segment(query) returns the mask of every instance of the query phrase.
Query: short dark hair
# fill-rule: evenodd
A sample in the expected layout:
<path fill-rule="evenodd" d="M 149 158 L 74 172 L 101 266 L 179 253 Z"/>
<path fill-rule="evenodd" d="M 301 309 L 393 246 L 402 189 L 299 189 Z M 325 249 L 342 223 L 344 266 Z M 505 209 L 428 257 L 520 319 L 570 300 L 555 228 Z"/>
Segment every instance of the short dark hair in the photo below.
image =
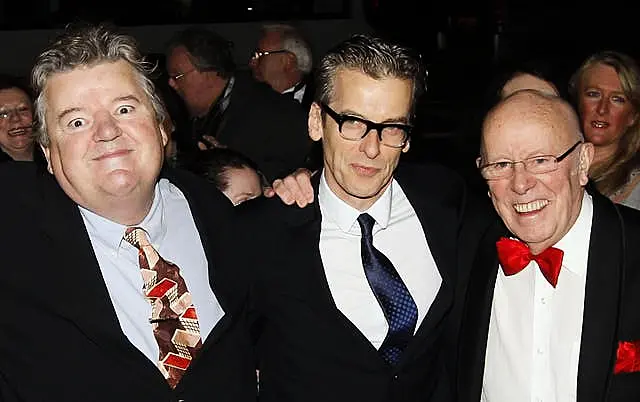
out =
<path fill-rule="evenodd" d="M 30 100 L 33 101 L 33 92 L 31 88 L 28 83 L 28 79 L 26 78 L 13 75 L 5 74 L 0 74 L 0 90 L 4 90 L 13 88 L 17 88 L 26 93 Z"/>
<path fill-rule="evenodd" d="M 229 78 L 234 74 L 236 67 L 232 52 L 234 46 L 232 42 L 213 31 L 198 27 L 190 27 L 174 34 L 166 46 L 166 51 L 167 55 L 176 48 L 183 47 L 188 51 L 192 64 L 200 71 L 215 71 L 223 78 Z"/>
<path fill-rule="evenodd" d="M 220 191 L 225 191 L 229 185 L 229 179 L 225 172 L 230 169 L 238 169 L 249 168 L 256 171 L 263 185 L 267 182 L 259 170 L 256 164 L 249 158 L 237 151 L 227 148 L 214 148 L 198 152 L 187 164 L 185 168 L 213 183 Z"/>
<path fill-rule="evenodd" d="M 424 89 L 423 83 L 425 70 L 421 60 L 420 54 L 413 49 L 383 38 L 362 34 L 356 34 L 334 46 L 322 57 L 318 65 L 315 76 L 316 91 L 314 99 L 317 103 L 331 103 L 334 93 L 335 79 L 339 71 L 345 69 L 359 71 L 374 79 L 394 78 L 410 80 L 413 85 L 413 91 L 411 111 L 415 111 L 416 102 Z"/>

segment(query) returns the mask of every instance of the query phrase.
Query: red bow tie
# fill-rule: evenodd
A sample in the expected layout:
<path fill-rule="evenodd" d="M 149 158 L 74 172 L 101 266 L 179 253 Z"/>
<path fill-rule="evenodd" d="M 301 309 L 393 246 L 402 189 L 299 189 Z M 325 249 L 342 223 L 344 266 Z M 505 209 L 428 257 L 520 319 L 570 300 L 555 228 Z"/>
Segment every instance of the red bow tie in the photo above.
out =
<path fill-rule="evenodd" d="M 531 260 L 536 261 L 542 273 L 549 283 L 555 288 L 556 286 L 562 263 L 564 252 L 559 249 L 551 247 L 537 255 L 533 255 L 528 247 L 520 241 L 502 237 L 496 244 L 498 254 L 498 258 L 506 276 L 517 274 L 528 265 Z"/>

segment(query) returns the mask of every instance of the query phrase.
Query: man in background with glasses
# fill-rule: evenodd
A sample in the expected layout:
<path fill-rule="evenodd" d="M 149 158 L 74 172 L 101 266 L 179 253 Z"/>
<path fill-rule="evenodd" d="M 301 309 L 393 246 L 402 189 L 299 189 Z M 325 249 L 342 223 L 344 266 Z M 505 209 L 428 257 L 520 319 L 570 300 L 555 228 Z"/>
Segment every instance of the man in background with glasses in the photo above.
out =
<path fill-rule="evenodd" d="M 459 340 L 457 389 L 459 402 L 566 401 L 636 401 L 640 399 L 640 315 L 636 312 L 640 302 L 640 252 L 640 216 L 636 211 L 614 204 L 598 193 L 584 190 L 588 180 L 587 174 L 594 152 L 592 143 L 584 143 L 578 120 L 571 106 L 559 98 L 531 90 L 523 90 L 512 94 L 492 109 L 485 119 L 478 167 L 489 186 L 489 196 L 501 219 L 484 236 L 469 280 Z"/>
<path fill-rule="evenodd" d="M 191 118 L 191 137 L 184 139 L 177 138 L 179 159 L 188 159 L 199 150 L 214 147 L 228 147 L 250 158 L 270 181 L 287 174 L 303 165 L 311 144 L 306 134 L 306 114 L 294 100 L 278 95 L 267 86 L 256 82 L 248 72 L 237 70 L 232 54 L 233 44 L 214 32 L 201 28 L 188 28 L 175 34 L 167 46 L 167 69 L 170 85 L 184 101 Z"/>
<path fill-rule="evenodd" d="M 300 103 L 307 111 L 313 99 L 313 89 L 311 83 L 311 74 L 313 66 L 313 59 L 311 47 L 300 31 L 293 26 L 285 24 L 266 24 L 262 26 L 256 50 L 248 63 L 256 80 L 266 83 L 276 91 L 291 97 Z"/>
<path fill-rule="evenodd" d="M 350 401 L 388 402 L 451 401 L 446 389 L 450 383 L 442 365 L 446 318 L 452 305 L 457 274 L 457 240 L 465 195 L 461 178 L 445 168 L 437 166 L 398 166 L 401 155 L 409 150 L 414 106 L 421 89 L 422 66 L 409 49 L 371 36 L 357 35 L 339 44 L 324 56 L 318 65 L 315 100 L 311 107 L 308 122 L 310 138 L 323 144 L 323 169 L 311 180 L 319 201 L 304 209 L 287 207 L 279 200 L 266 200 L 272 211 L 259 210 L 260 217 L 274 220 L 258 225 L 270 231 L 255 246 L 259 257 L 255 291 L 256 314 L 263 319 L 259 345 L 260 401 Z"/>

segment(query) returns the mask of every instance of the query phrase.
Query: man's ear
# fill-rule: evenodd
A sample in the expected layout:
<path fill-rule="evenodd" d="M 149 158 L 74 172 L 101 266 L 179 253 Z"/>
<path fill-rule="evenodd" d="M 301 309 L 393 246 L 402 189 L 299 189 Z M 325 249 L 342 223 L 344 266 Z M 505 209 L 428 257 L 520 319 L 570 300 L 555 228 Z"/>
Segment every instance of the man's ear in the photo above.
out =
<path fill-rule="evenodd" d="M 159 128 L 160 130 L 163 147 L 167 147 L 166 146 L 168 142 L 169 138 L 164 127 L 164 124 L 159 124 Z"/>
<path fill-rule="evenodd" d="M 47 169 L 49 172 L 49 173 L 53 174 L 50 157 L 50 148 L 48 147 L 46 147 L 40 144 L 41 150 L 42 150 L 44 155 L 47 162 Z"/>
<path fill-rule="evenodd" d="M 402 149 L 403 154 L 404 153 L 408 152 L 410 148 L 411 138 L 408 138 L 406 143 Z"/>
<path fill-rule="evenodd" d="M 323 124 L 322 113 L 319 105 L 315 101 L 311 106 L 309 111 L 308 118 L 308 133 L 310 137 L 313 141 L 318 141 L 322 139 L 323 135 Z"/>
<path fill-rule="evenodd" d="M 594 152 L 595 152 L 593 144 L 588 142 L 586 142 L 581 145 L 579 164 L 578 167 L 578 172 L 579 180 L 581 185 L 586 185 L 589 179 L 588 175 L 590 167 L 594 157 Z"/>

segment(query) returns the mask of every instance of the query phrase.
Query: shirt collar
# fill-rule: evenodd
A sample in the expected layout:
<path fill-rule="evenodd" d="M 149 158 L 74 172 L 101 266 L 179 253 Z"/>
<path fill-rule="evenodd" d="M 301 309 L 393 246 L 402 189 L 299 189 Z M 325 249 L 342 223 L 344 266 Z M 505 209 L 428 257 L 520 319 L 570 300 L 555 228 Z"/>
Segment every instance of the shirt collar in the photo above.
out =
<path fill-rule="evenodd" d="M 88 232 L 98 237 L 112 250 L 118 250 L 123 240 L 124 233 L 127 226 L 114 222 L 91 211 L 81 206 L 77 206 L 86 223 Z M 139 225 L 134 225 L 143 228 L 148 235 L 151 244 L 159 244 L 165 235 L 166 229 L 164 223 L 164 208 L 160 187 L 157 183 L 154 190 L 154 196 L 151 208 L 147 215 Z"/>
<path fill-rule="evenodd" d="M 389 225 L 393 191 L 393 187 L 397 185 L 393 179 L 391 183 L 379 198 L 371 207 L 364 211 L 360 211 L 346 203 L 335 195 L 326 182 L 325 172 L 324 169 L 321 175 L 318 193 L 318 198 L 320 205 L 323 219 L 328 219 L 336 223 L 343 232 L 347 233 L 351 232 L 353 228 L 358 226 L 356 223 L 359 215 L 366 212 L 374 218 L 377 224 L 374 228 L 374 234 L 377 226 L 378 230 L 385 229 Z M 360 232 L 358 227 L 357 233 Z"/>
<path fill-rule="evenodd" d="M 560 249 L 564 252 L 562 268 L 567 269 L 577 275 L 583 276 L 586 275 L 586 271 L 588 260 L 588 253 L 593 214 L 593 204 L 592 197 L 586 192 L 584 192 L 580 211 L 579 215 L 574 224 L 561 240 L 553 246 Z"/>

